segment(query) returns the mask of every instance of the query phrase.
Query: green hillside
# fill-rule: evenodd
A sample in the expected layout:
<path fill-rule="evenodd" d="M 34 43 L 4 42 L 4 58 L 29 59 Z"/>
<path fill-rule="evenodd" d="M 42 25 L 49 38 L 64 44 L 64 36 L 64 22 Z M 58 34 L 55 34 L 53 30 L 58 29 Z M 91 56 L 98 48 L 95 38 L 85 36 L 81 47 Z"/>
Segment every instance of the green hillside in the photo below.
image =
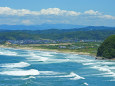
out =
<path fill-rule="evenodd" d="M 95 30 L 91 31 L 93 30 L 87 31 L 83 31 L 67 30 L 62 30 L 54 29 L 51 29 L 47 30 L 38 30 L 34 31 L 28 30 L 12 30 L 4 31 L 0 31 L 0 40 L 31 40 L 46 39 L 55 40 L 62 39 L 60 40 L 66 39 L 70 39 L 75 40 L 73 39 L 84 40 L 103 40 L 109 36 L 115 34 L 115 30 Z"/>
<path fill-rule="evenodd" d="M 110 59 L 115 58 L 115 35 L 112 35 L 108 37 L 101 45 L 98 49 L 97 56 L 105 57 L 106 58 Z"/>

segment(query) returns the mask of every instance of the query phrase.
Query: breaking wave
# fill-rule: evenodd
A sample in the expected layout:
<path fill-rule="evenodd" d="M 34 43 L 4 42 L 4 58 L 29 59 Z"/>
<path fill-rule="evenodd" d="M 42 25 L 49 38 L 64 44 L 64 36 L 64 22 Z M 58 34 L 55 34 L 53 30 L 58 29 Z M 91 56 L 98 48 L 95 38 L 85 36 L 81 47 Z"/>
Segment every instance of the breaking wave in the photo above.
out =
<path fill-rule="evenodd" d="M 49 75 L 53 75 L 51 76 L 38 76 L 41 77 L 55 77 L 68 78 L 71 80 L 76 80 L 85 79 L 85 78 L 80 76 L 77 74 L 73 72 L 72 71 L 69 75 L 65 75 L 53 76 L 59 74 L 64 74 L 66 73 L 61 73 L 50 71 L 44 71 L 43 75 L 46 75 L 44 74 Z M 42 72 L 39 73 L 42 74 Z"/>
<path fill-rule="evenodd" d="M 39 61 L 43 62 L 47 60 L 48 60 L 48 58 L 39 56 L 35 56 L 37 57 L 26 58 L 30 61 Z"/>
<path fill-rule="evenodd" d="M 88 86 L 88 83 L 84 82 L 86 83 L 82 83 L 87 86 Z"/>
<path fill-rule="evenodd" d="M 84 79 L 86 78 L 80 76 L 73 72 L 71 72 L 69 76 L 68 74 L 67 77 L 74 77 L 69 79 L 71 80 L 75 80 Z"/>
<path fill-rule="evenodd" d="M 0 72 L 1 75 L 5 75 L 18 76 L 22 76 L 35 75 L 39 75 L 40 74 L 38 70 L 32 69 L 28 70 L 24 70 L 18 69 L 19 70 L 6 71 Z"/>
<path fill-rule="evenodd" d="M 25 67 L 30 66 L 30 64 L 25 62 L 21 62 L 17 63 L 13 63 L 1 64 L 0 67 L 3 67 L 12 68 Z"/>
<path fill-rule="evenodd" d="M 40 73 L 40 75 L 52 75 L 63 74 L 63 73 L 56 72 L 52 71 L 39 71 Z"/>
<path fill-rule="evenodd" d="M 12 56 L 16 56 L 18 54 L 16 52 L 12 52 L 7 50 L 5 51 L 0 51 L 0 55 L 5 55 Z"/>
<path fill-rule="evenodd" d="M 22 80 L 34 79 L 37 77 L 34 76 L 30 76 L 26 78 L 22 78 Z"/>

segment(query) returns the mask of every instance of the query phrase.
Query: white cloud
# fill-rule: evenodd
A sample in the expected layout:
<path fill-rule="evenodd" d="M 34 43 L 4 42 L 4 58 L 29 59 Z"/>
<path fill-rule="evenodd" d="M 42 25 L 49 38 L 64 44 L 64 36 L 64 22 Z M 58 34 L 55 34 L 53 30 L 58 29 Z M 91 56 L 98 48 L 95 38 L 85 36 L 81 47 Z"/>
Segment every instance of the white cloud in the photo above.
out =
<path fill-rule="evenodd" d="M 13 15 L 20 16 L 33 15 L 37 16 L 42 15 L 49 15 L 64 16 L 77 16 L 82 14 L 88 16 L 86 15 L 91 16 L 89 15 L 94 16 L 95 16 L 99 18 L 111 19 L 115 19 L 115 17 L 110 15 L 105 15 L 101 13 L 98 11 L 90 10 L 86 11 L 83 13 L 72 11 L 62 10 L 58 8 L 54 8 L 42 9 L 39 11 L 32 11 L 25 9 L 14 9 L 7 7 L 0 7 L 0 15 L 8 15 L 15 16 Z"/>
<path fill-rule="evenodd" d="M 110 15 L 102 15 L 98 17 L 101 17 L 99 18 L 110 19 L 115 19 L 115 17 Z"/>
<path fill-rule="evenodd" d="M 38 15 L 38 12 L 34 11 L 32 11 L 24 9 L 17 9 L 19 10 L 12 9 L 8 7 L 0 7 L 0 14 L 3 15 L 13 15 L 22 16 L 31 14 L 32 15 Z"/>
<path fill-rule="evenodd" d="M 95 15 L 101 15 L 101 13 L 97 11 L 91 10 L 87 10 L 89 11 L 85 11 L 84 14 Z"/>
<path fill-rule="evenodd" d="M 24 9 L 19 9 L 15 10 L 17 9 L 12 9 L 8 7 L 0 7 L 0 14 L 3 15 L 15 15 L 19 16 L 32 15 L 62 15 L 60 16 L 64 15 L 71 16 L 76 16 L 80 15 L 80 12 L 70 11 L 62 10 L 58 8 L 53 8 L 43 9 L 40 11 L 32 11 Z"/>
<path fill-rule="evenodd" d="M 100 11 L 89 10 L 87 11 L 85 11 L 84 14 L 85 16 L 85 14 L 97 17 L 97 18 L 110 19 L 115 19 L 115 17 L 110 15 L 105 15 L 99 12 Z"/>
<path fill-rule="evenodd" d="M 115 27 L 115 16 L 105 14 L 98 11 L 90 10 L 86 11 L 82 13 L 80 12 L 72 11 L 62 10 L 58 8 L 54 8 L 42 9 L 39 11 L 33 11 L 25 9 L 14 9 L 7 7 L 0 7 L 0 24 L 17 24 L 32 25 L 36 25 L 46 23 L 59 23 L 72 24 L 89 25 L 93 25 L 97 24 L 98 25 L 102 25 L 100 24 L 104 25 L 108 24 L 109 25 L 114 25 Z M 106 19 L 107 21 L 104 20 Z"/>
<path fill-rule="evenodd" d="M 41 16 L 42 15 L 64 15 L 73 16 L 77 16 L 81 14 L 80 12 L 70 11 L 62 10 L 58 8 L 49 8 L 47 9 L 43 9 L 39 12 Z"/>

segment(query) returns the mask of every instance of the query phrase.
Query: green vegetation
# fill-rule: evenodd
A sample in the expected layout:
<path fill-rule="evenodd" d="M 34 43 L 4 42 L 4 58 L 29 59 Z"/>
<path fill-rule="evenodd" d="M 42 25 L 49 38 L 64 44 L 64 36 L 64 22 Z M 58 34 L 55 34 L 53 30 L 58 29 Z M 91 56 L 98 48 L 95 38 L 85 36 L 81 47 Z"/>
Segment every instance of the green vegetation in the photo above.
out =
<path fill-rule="evenodd" d="M 76 31 L 75 29 L 63 30 L 54 29 L 50 29 L 48 30 L 39 30 L 35 31 L 27 30 L 20 30 L 4 31 L 0 31 L 0 40 L 33 40 L 46 39 L 55 40 L 62 39 L 60 40 L 66 39 L 70 39 L 72 40 L 77 39 L 82 40 L 80 39 L 85 40 L 103 40 L 109 36 L 113 34 L 115 34 L 115 30 L 94 30 L 84 31 L 86 30 L 82 31 Z"/>
<path fill-rule="evenodd" d="M 12 45 L 3 45 L 6 46 L 14 48 L 24 48 L 27 49 L 25 48 L 32 49 L 39 49 L 37 50 L 41 49 L 50 50 L 55 50 L 53 51 L 57 50 L 63 52 L 71 52 L 80 53 L 78 52 L 88 53 L 92 55 L 96 55 L 98 47 L 100 46 L 101 42 L 79 42 L 75 43 L 66 43 L 52 44 L 33 44 L 19 45 L 14 44 L 16 45 L 12 44 L 14 45 L 10 44 Z"/>
<path fill-rule="evenodd" d="M 16 48 L 22 48 L 39 49 L 44 49 L 53 50 L 73 52 L 82 52 L 89 53 L 95 55 L 100 56 L 111 59 L 111 58 L 115 58 L 115 31 L 114 29 L 108 30 L 110 29 L 103 29 L 99 30 L 95 29 L 96 30 L 90 30 L 92 27 L 89 28 L 89 30 L 86 30 L 83 28 L 79 30 L 75 29 L 60 29 L 62 30 L 57 29 L 41 30 L 31 31 L 33 30 L 1 30 L 0 33 L 0 43 L 2 44 L 6 44 L 5 46 Z M 11 44 L 6 41 L 11 40 L 22 40 L 20 41 L 29 40 L 46 40 L 44 39 L 52 40 L 56 42 L 49 42 L 46 44 L 28 44 L 20 45 L 20 42 L 18 45 L 14 43 Z M 91 42 L 93 39 L 93 41 L 98 40 L 106 40 L 102 43 L 98 41 L 99 42 Z M 90 42 L 86 42 L 81 41 L 80 43 L 80 40 L 90 40 Z M 63 42 L 61 42 L 58 40 L 65 41 L 65 43 Z M 64 40 L 72 40 L 71 42 Z M 75 44 L 76 39 L 77 41 L 76 43 Z M 111 37 L 107 38 L 109 36 Z M 49 44 L 52 43 L 54 44 Z M 113 35 L 111 36 L 109 35 Z M 79 41 L 78 43 L 78 39 Z M 101 46 L 99 45 L 101 44 Z M 97 51 L 98 49 L 98 53 Z"/>
<path fill-rule="evenodd" d="M 108 37 L 101 45 L 98 49 L 97 56 L 105 57 L 106 58 L 110 59 L 115 58 L 115 35 L 112 35 Z"/>
<path fill-rule="evenodd" d="M 28 40 L 31 39 L 35 40 L 40 39 L 38 35 L 34 34 L 32 34 L 32 35 L 26 32 L 20 31 L 11 31 L 9 32 L 0 32 L 0 40 L 26 40 L 24 39 Z"/>

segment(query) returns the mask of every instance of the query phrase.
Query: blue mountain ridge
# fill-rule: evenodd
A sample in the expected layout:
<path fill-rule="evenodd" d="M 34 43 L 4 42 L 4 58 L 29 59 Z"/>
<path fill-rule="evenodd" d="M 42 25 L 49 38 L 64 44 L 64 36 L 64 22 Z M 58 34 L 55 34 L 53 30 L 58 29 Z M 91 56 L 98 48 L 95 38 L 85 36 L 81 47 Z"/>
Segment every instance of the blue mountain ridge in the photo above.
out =
<path fill-rule="evenodd" d="M 64 24 L 43 24 L 41 25 L 0 25 L 0 30 L 40 30 L 53 29 L 66 29 L 77 28 L 81 28 L 86 26 L 78 25 Z"/>
<path fill-rule="evenodd" d="M 57 29 L 61 30 L 62 29 L 73 30 L 78 31 L 76 30 L 81 31 L 98 30 L 115 30 L 115 27 L 100 26 L 89 26 L 79 25 L 65 24 L 44 24 L 40 25 L 0 25 L 0 30 L 44 30 L 53 29 Z"/>

